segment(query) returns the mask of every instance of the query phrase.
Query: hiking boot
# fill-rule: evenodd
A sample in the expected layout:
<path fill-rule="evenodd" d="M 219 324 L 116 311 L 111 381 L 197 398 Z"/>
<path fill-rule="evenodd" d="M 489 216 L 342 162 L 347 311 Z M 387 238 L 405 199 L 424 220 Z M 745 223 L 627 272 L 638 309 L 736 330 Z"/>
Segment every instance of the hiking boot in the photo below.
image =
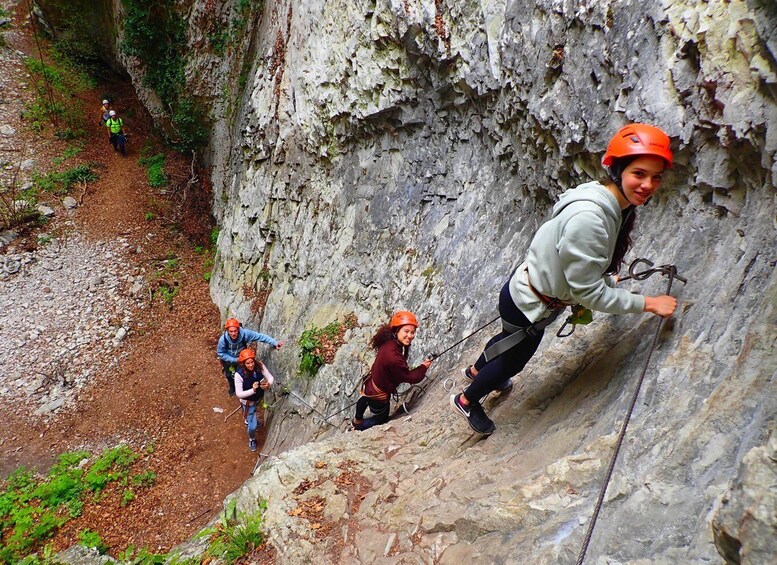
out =
<path fill-rule="evenodd" d="M 255 439 L 249 439 L 249 447 L 250 451 L 255 452 L 257 449 L 257 444 Z"/>
<path fill-rule="evenodd" d="M 450 403 L 455 412 L 459 415 L 467 419 L 471 429 L 480 434 L 485 435 L 491 435 L 495 430 L 495 426 L 485 413 L 481 405 L 476 403 L 471 403 L 465 406 L 460 401 L 461 394 L 455 394 L 450 397 Z"/>

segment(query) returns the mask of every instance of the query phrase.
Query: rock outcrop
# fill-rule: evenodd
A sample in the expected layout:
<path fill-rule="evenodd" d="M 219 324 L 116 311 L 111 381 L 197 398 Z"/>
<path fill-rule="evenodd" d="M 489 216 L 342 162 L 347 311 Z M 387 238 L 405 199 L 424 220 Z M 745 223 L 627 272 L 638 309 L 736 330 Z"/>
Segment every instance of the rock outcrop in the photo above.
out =
<path fill-rule="evenodd" d="M 490 409 L 498 429 L 494 436 L 475 445 L 466 426 L 448 411 L 441 381 L 472 360 L 486 336 L 479 336 L 438 360 L 431 374 L 439 379 L 407 418 L 370 433 L 340 435 L 318 417 L 347 407 L 356 381 L 371 360 L 365 344 L 371 332 L 394 308 L 411 307 L 424 321 L 416 353 L 442 350 L 494 316 L 497 291 L 560 191 L 602 174 L 597 162 L 610 134 L 628 120 L 660 124 L 674 138 L 677 163 L 661 193 L 641 213 L 634 255 L 677 265 L 690 284 L 674 288 L 682 303 L 673 324 L 665 325 L 588 553 L 588 562 L 707 563 L 718 559 L 709 514 L 748 451 L 766 440 L 775 409 L 775 195 L 777 110 L 773 9 L 759 3 L 472 3 L 380 2 L 268 3 L 260 28 L 258 55 L 228 156 L 214 158 L 215 207 L 222 227 L 213 297 L 223 309 L 275 335 L 297 336 L 308 324 L 323 325 L 352 310 L 364 324 L 313 382 L 298 380 L 290 384 L 319 414 L 292 397 L 274 410 L 266 452 L 283 455 L 258 471 L 240 499 L 247 509 L 268 498 L 268 527 L 284 562 L 380 563 L 413 562 L 574 562 L 622 419 L 656 322 L 647 316 L 597 317 L 597 323 L 567 340 L 545 339 L 543 353 L 520 375 L 513 395 Z M 320 539 L 305 520 L 288 514 L 305 496 L 321 498 L 333 534 Z M 370 487 L 356 508 L 337 482 L 339 461 L 351 461 Z M 298 360 L 291 347 L 272 362 L 290 382 Z M 631 289 L 660 294 L 666 281 L 652 279 Z M 265 305 L 253 300 L 268 273 L 272 289 Z M 296 497 L 290 491 L 307 481 L 318 486 Z M 328 421 L 345 430 L 348 410 Z M 284 452 L 315 437 L 327 440 Z"/>
<path fill-rule="evenodd" d="M 712 523 L 715 541 L 720 553 L 729 564 L 747 564 L 768 563 L 774 560 L 774 542 L 777 532 L 777 432 L 772 432 L 769 442 L 764 446 L 751 449 L 744 457 L 738 474 L 728 491 L 724 494 L 714 515 Z"/>

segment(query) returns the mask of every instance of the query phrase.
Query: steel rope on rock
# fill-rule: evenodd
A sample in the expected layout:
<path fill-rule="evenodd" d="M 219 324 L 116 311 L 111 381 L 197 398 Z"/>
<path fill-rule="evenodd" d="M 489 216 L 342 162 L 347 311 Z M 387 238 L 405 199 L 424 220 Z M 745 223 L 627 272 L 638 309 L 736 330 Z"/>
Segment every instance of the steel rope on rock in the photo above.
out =
<path fill-rule="evenodd" d="M 629 268 L 629 275 L 618 280 L 623 281 L 631 279 L 638 280 L 645 280 L 655 273 L 660 272 L 664 274 L 669 274 L 670 278 L 668 293 L 671 288 L 672 278 L 676 278 L 684 283 L 688 282 L 684 278 L 679 276 L 674 265 L 665 265 L 655 268 L 653 263 L 649 259 L 640 258 L 633 261 Z M 400 393 L 395 391 L 392 396 L 396 403 L 401 404 L 404 411 L 410 414 L 405 400 L 401 400 L 410 394 L 413 389 L 421 390 L 419 396 L 423 395 L 433 383 L 437 381 L 440 375 L 427 380 L 423 386 L 419 384 L 413 384 L 406 390 Z M 311 405 L 292 390 L 287 389 L 289 395 L 293 396 L 318 415 L 322 421 L 334 427 L 339 427 L 329 421 L 329 419 L 348 410 L 358 403 L 358 399 L 329 415 L 325 415 Z M 432 353 L 426 358 L 434 360 L 445 354 L 498 320 L 499 315 L 457 341 L 439 353 Z M 636 272 L 636 267 L 641 264 L 649 265 L 645 271 Z M 361 377 L 359 383 L 363 383 L 369 372 Z M 354 391 L 359 388 L 360 384 L 356 385 Z M 276 381 L 278 385 L 282 385 L 281 381 Z M 278 403 L 277 400 L 272 406 Z"/>
<path fill-rule="evenodd" d="M 395 391 L 393 395 L 394 400 L 401 405 L 405 413 L 409 415 L 409 411 L 407 406 L 406 401 L 399 399 L 407 397 L 414 388 L 420 390 L 419 396 L 423 395 L 434 382 L 438 379 L 440 375 L 427 380 L 423 387 L 419 384 L 413 384 L 404 391 L 400 393 Z M 438 358 L 500 319 L 500 316 L 497 317 L 482 325 L 477 329 L 470 333 L 439 353 L 432 353 L 427 358 L 433 360 Z M 446 386 L 446 391 L 450 391 L 455 385 L 455 380 L 453 380 L 453 384 L 449 390 Z M 445 382 L 452 379 L 448 378 Z"/>
<path fill-rule="evenodd" d="M 623 442 L 625 438 L 626 431 L 632 415 L 645 377 L 647 372 L 652 354 L 657 345 L 664 319 L 659 318 L 654 336 L 646 359 L 619 434 L 596 504 L 575 565 L 582 565 L 603 503 L 607 488 L 611 479 L 616 461 Z M 673 265 L 663 265 L 653 269 L 653 263 L 645 259 L 637 259 L 632 264 L 629 270 L 630 275 L 620 280 L 634 279 L 643 281 L 653 274 L 657 272 L 668 276 L 667 295 L 671 292 L 672 285 L 675 278 L 685 284 L 687 280 L 677 274 L 677 268 Z M 647 264 L 650 268 L 641 272 L 634 272 L 636 265 L 641 263 Z"/>

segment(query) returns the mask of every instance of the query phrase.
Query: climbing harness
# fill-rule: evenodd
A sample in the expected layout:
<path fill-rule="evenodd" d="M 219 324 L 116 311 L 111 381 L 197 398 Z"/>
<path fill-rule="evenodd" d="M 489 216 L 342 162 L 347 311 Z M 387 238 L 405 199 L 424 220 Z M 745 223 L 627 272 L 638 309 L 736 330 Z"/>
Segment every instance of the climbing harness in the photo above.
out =
<path fill-rule="evenodd" d="M 509 334 L 509 335 L 484 350 L 483 355 L 486 362 L 488 362 L 500 355 L 516 346 L 528 337 L 536 337 L 559 316 L 564 308 L 554 308 L 548 316 L 526 327 L 517 326 L 502 319 L 502 325 L 503 331 Z"/>
<path fill-rule="evenodd" d="M 656 330 L 643 367 L 618 437 L 594 510 L 577 560 L 575 565 L 582 565 L 588 548 L 597 519 L 603 503 L 607 488 L 612 476 L 615 464 L 625 436 L 628 425 L 637 401 L 643 381 L 647 371 L 652 354 L 657 345 L 662 325 L 663 319 L 659 318 L 656 325 Z M 633 279 L 642 281 L 656 273 L 660 273 L 668 277 L 667 289 L 665 294 L 670 294 L 674 278 L 686 284 L 688 280 L 678 275 L 675 265 L 664 265 L 654 268 L 654 264 L 646 259 L 636 259 L 629 268 L 629 275 L 619 280 Z M 641 264 L 645 264 L 649 267 L 642 271 L 637 272 L 636 267 Z"/>
<path fill-rule="evenodd" d="M 395 390 L 392 395 L 395 402 L 401 406 L 405 413 L 409 415 L 408 403 L 409 401 L 408 397 L 414 389 L 420 391 L 416 397 L 424 394 L 428 389 L 440 376 L 438 376 L 428 379 L 424 385 L 418 384 L 411 385 L 405 390 L 401 392 Z M 428 359 L 434 360 L 448 352 L 495 322 L 501 318 L 497 317 L 482 325 L 478 328 L 439 353 L 433 353 L 427 356 Z M 449 377 L 445 381 L 444 387 L 446 391 L 452 390 L 455 385 L 455 379 Z M 450 389 L 447 388 L 450 380 Z"/>
<path fill-rule="evenodd" d="M 526 328 L 512 325 L 502 320 L 503 329 L 511 335 L 491 346 L 484 352 L 487 362 L 520 342 L 529 335 L 536 335 L 555 320 L 564 309 L 557 307 L 570 305 L 552 298 L 550 303 L 545 304 L 553 309 L 549 316 Z M 667 275 L 684 283 L 686 279 L 678 275 L 674 265 L 664 265 L 656 268 L 650 260 L 640 258 L 632 262 L 629 268 L 629 275 L 619 279 L 623 281 L 631 279 L 642 281 L 657 272 Z M 390 397 L 409 415 L 408 402 L 423 395 L 436 382 L 440 375 L 425 380 L 423 384 L 413 384 L 403 391 L 395 390 Z M 572 334 L 576 325 L 581 325 L 590 323 L 589 314 L 576 312 L 573 305 L 573 313 L 567 319 L 561 329 L 557 333 L 557 337 L 566 337 Z M 357 404 L 358 398 L 344 407 L 328 415 L 321 413 L 289 388 L 288 393 L 318 415 L 320 421 L 336 428 L 339 427 L 328 420 L 344 412 Z M 499 315 L 457 341 L 439 353 L 432 353 L 426 357 L 431 360 L 435 360 L 469 339 L 500 319 Z M 443 388 L 449 393 L 456 385 L 456 379 L 449 377 L 443 381 Z M 365 373 L 352 392 L 346 395 L 349 399 L 368 377 L 370 373 Z M 643 264 L 648 266 L 646 270 L 636 271 L 637 267 Z M 561 332 L 566 326 L 572 324 L 572 329 L 566 333 Z M 415 389 L 419 392 L 416 396 L 408 398 Z M 282 386 L 281 382 L 276 379 L 275 385 Z"/>

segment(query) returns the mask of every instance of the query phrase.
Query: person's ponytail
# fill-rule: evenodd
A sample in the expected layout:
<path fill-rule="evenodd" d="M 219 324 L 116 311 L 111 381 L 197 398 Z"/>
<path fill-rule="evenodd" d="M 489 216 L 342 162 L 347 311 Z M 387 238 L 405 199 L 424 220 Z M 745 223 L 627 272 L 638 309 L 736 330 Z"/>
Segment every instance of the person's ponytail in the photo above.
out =
<path fill-rule="evenodd" d="M 604 272 L 609 275 L 617 274 L 621 268 L 626 254 L 632 246 L 632 239 L 631 235 L 635 225 L 637 213 L 634 206 L 630 206 L 622 211 L 622 224 L 618 234 L 612 260 L 610 264 Z"/>
<path fill-rule="evenodd" d="M 380 326 L 374 335 L 371 339 L 371 345 L 373 349 L 378 350 L 381 346 L 390 341 L 395 339 L 396 337 L 390 326 L 387 324 L 385 324 Z"/>

